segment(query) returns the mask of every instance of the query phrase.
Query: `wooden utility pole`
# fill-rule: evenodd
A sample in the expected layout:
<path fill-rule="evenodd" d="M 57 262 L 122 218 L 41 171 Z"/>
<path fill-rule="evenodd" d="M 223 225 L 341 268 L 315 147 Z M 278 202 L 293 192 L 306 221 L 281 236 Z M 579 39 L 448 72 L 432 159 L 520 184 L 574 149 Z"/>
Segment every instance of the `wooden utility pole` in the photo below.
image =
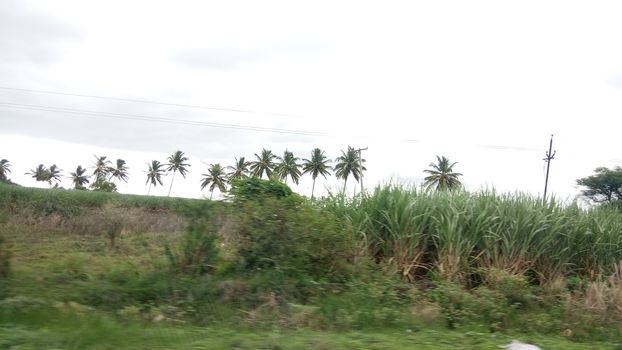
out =
<path fill-rule="evenodd" d="M 556 151 L 552 151 L 553 137 L 552 133 L 551 136 L 549 148 L 548 152 L 546 152 L 546 156 L 543 160 L 547 161 L 547 166 L 545 182 L 544 193 L 543 198 L 543 202 L 546 203 L 546 198 L 548 186 L 549 173 L 551 160 L 555 158 Z"/>
<path fill-rule="evenodd" d="M 361 151 L 368 150 L 368 147 L 364 147 L 366 148 L 360 148 L 356 150 L 358 152 L 359 158 L 359 164 L 360 178 L 361 190 L 361 194 L 362 196 L 364 192 L 363 181 L 363 169 L 362 162 Z"/>

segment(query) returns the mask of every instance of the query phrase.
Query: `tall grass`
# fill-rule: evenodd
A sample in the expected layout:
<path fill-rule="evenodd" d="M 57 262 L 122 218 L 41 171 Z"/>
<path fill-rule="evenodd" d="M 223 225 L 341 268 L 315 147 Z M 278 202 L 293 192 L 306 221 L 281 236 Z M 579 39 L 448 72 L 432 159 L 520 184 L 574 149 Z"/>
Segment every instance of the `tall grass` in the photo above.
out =
<path fill-rule="evenodd" d="M 581 209 L 575 204 L 564 206 L 552 200 L 544 204 L 539 198 L 524 194 L 499 194 L 493 191 L 470 193 L 420 192 L 415 189 L 397 185 L 378 186 L 370 195 L 348 200 L 342 197 L 331 197 L 319 203 L 351 223 L 369 254 L 379 262 L 396 265 L 404 278 L 411 280 L 428 273 L 433 273 L 445 279 L 470 284 L 474 275 L 487 279 L 486 272 L 492 269 L 503 270 L 513 274 L 529 276 L 543 285 L 561 276 L 574 275 L 587 278 L 611 272 L 616 263 L 622 259 L 622 215 L 614 209 Z"/>

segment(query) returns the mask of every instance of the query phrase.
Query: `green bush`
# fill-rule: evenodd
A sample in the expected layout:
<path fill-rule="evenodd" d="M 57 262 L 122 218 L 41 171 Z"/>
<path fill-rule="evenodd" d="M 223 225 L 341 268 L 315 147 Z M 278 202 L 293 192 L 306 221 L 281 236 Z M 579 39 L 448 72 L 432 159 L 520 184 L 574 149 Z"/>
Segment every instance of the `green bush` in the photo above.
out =
<path fill-rule="evenodd" d="M 190 219 L 187 231 L 180 245 L 176 247 L 166 246 L 165 253 L 169 261 L 174 272 L 178 273 L 194 275 L 203 275 L 214 271 L 217 262 L 219 258 L 219 252 L 217 246 L 217 235 L 220 213 L 211 202 L 206 201 L 197 203 L 193 205 L 188 205 L 183 208 L 183 214 Z"/>
<path fill-rule="evenodd" d="M 415 300 L 416 295 L 413 291 L 413 287 L 400 280 L 395 276 L 387 276 L 381 271 L 372 269 L 364 278 L 353 279 L 341 285 L 325 285 L 321 287 L 321 293 L 313 299 L 313 304 L 318 306 L 318 313 L 322 318 L 326 327 L 340 330 L 397 327 L 414 328 L 414 318 L 410 311 L 410 307 Z"/>
<path fill-rule="evenodd" d="M 165 248 L 165 253 L 174 271 L 187 274 L 196 275 L 202 275 L 208 273 L 213 272 L 218 258 L 218 250 L 216 246 L 217 237 L 215 233 L 203 229 L 199 227 L 191 227 L 186 234 L 181 247 L 176 251 L 167 245 Z"/>
<path fill-rule="evenodd" d="M 247 275 L 268 271 L 276 278 L 286 279 L 295 278 L 302 282 L 309 279 L 315 281 L 344 281 L 348 274 L 349 260 L 352 256 L 352 246 L 351 235 L 346 231 L 346 227 L 331 214 L 324 210 L 318 209 L 296 196 L 281 198 L 265 198 L 260 201 L 246 201 L 238 204 L 226 220 L 233 223 L 233 229 L 228 233 L 236 250 L 232 263 L 237 272 Z"/>
<path fill-rule="evenodd" d="M 286 197 L 293 194 L 292 190 L 285 184 L 275 179 L 265 180 L 254 177 L 234 181 L 230 192 L 237 201 L 246 200 L 257 200 L 264 197 Z"/>

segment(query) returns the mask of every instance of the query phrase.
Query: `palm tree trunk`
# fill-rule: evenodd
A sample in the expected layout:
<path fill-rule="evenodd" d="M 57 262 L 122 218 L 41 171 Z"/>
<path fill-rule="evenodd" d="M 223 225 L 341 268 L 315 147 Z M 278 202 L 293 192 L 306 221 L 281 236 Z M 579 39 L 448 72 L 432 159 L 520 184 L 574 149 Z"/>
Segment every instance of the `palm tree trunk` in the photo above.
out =
<path fill-rule="evenodd" d="M 150 194 L 151 185 L 153 184 L 149 183 L 148 190 L 147 196 L 148 195 Z"/>
<path fill-rule="evenodd" d="M 344 179 L 344 185 L 343 192 L 345 198 L 346 195 L 346 191 L 347 177 Z"/>
<path fill-rule="evenodd" d="M 210 198 L 210 202 L 212 200 L 214 189 L 212 189 L 211 191 Z"/>
<path fill-rule="evenodd" d="M 169 189 L 168 194 L 167 196 L 170 197 L 170 195 L 172 187 L 174 181 L 175 173 L 176 173 L 174 170 L 173 175 Z"/>
<path fill-rule="evenodd" d="M 314 190 L 316 178 L 313 178 L 312 193 L 311 198 L 313 201 L 314 197 Z"/>

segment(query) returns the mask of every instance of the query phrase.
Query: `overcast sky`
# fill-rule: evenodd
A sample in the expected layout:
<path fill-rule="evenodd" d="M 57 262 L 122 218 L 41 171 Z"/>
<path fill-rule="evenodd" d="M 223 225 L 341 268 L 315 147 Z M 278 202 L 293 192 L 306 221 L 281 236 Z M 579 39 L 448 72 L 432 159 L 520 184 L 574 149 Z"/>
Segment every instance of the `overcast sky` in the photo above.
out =
<path fill-rule="evenodd" d="M 393 180 L 419 184 L 429 163 L 441 154 L 456 162 L 455 170 L 464 174 L 462 180 L 470 191 L 492 186 L 501 191 L 525 191 L 537 195 L 543 191 L 545 166 L 543 159 L 552 133 L 556 155 L 551 167 L 550 188 L 560 199 L 577 196 L 576 179 L 591 174 L 596 167 L 622 165 L 620 138 L 622 107 L 622 2 L 618 1 L 312 1 L 62 1 L 0 0 L 0 156 L 13 164 L 11 180 L 26 186 L 42 186 L 23 174 L 40 163 L 60 165 L 66 175 L 78 165 L 92 167 L 94 154 L 126 159 L 130 168 L 130 183 L 121 185 L 120 192 L 146 194 L 146 163 L 153 159 L 162 160 L 179 148 L 191 157 L 192 168 L 187 180 L 177 177 L 173 193 L 178 196 L 200 197 L 199 182 L 209 163 L 233 164 L 234 156 L 252 158 L 265 147 L 280 155 L 286 148 L 307 159 L 312 148 L 320 147 L 333 159 L 349 146 L 370 148 L 362 154 L 367 161 L 366 186 Z M 341 181 L 318 179 L 317 190 L 339 188 Z M 307 178 L 294 190 L 309 196 L 312 182 Z M 152 189 L 151 194 L 166 195 L 169 179 L 163 188 Z M 256 127 L 297 132 L 270 132 Z"/>

